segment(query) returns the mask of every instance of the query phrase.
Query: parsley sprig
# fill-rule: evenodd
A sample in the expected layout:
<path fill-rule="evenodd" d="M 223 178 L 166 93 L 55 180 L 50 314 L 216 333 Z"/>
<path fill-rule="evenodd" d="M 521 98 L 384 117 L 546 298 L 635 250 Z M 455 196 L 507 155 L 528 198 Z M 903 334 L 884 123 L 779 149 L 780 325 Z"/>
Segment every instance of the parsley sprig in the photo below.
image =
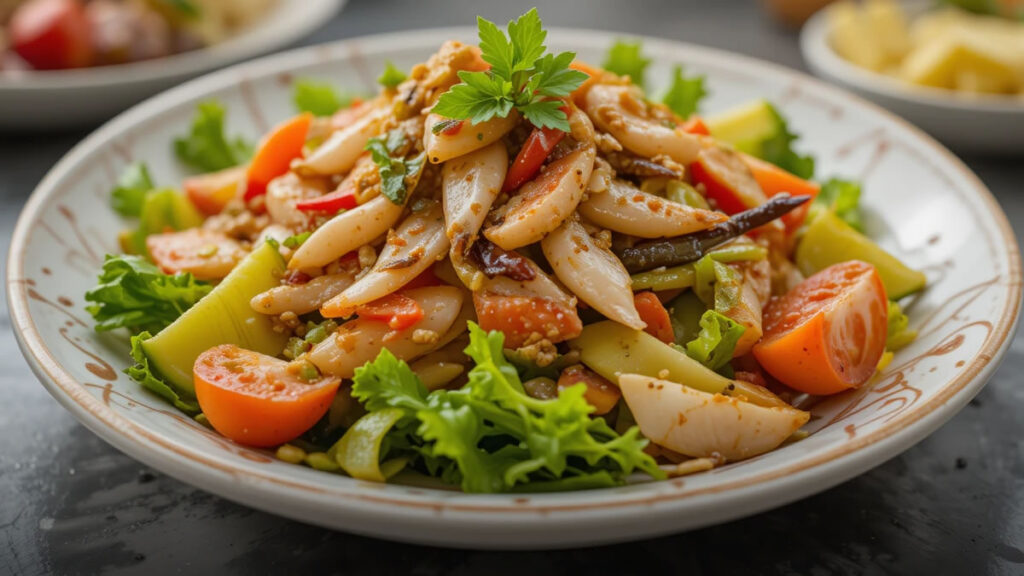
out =
<path fill-rule="evenodd" d="M 405 158 L 405 152 L 408 148 L 408 137 L 402 129 L 393 129 L 384 136 L 369 139 L 365 149 L 371 152 L 371 158 L 378 167 L 381 179 L 381 188 L 382 194 L 395 204 L 401 205 L 405 203 L 408 193 L 407 180 L 417 175 L 422 168 L 425 158 L 425 152 L 411 158 Z"/>
<path fill-rule="evenodd" d="M 497 117 L 507 117 L 514 108 L 524 115 L 534 126 L 569 131 L 568 120 L 561 100 L 582 84 L 589 77 L 585 73 L 569 68 L 576 53 L 545 54 L 546 48 L 544 44 L 547 33 L 543 28 L 536 7 L 507 25 L 508 36 L 493 23 L 478 16 L 478 32 L 482 59 L 492 66 L 487 72 L 459 71 L 461 82 L 442 95 L 433 111 L 439 115 L 458 120 L 469 119 L 474 125 Z"/>

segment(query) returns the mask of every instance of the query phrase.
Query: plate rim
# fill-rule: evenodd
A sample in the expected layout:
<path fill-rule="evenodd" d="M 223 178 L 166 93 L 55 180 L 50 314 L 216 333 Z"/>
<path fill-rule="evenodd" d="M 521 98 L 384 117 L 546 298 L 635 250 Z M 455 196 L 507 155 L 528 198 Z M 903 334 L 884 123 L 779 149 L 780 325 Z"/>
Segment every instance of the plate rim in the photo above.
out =
<path fill-rule="evenodd" d="M 884 97 L 909 103 L 965 112 L 1024 116 L 1024 98 L 986 94 L 970 95 L 951 90 L 913 84 L 856 66 L 839 55 L 829 42 L 828 13 L 836 6 L 827 6 L 810 17 L 801 29 L 799 36 L 800 52 L 806 64 L 819 77 L 860 90 Z M 911 12 L 923 10 L 926 4 L 921 2 L 910 2 L 907 7 Z"/>
<path fill-rule="evenodd" d="M 686 501 L 697 502 L 710 516 L 678 526 L 655 527 L 656 521 L 623 535 L 600 540 L 615 541 L 681 530 L 759 512 L 817 492 L 863 472 L 916 443 L 956 413 L 984 386 L 1009 346 L 1018 321 L 1021 302 L 1021 260 L 1016 239 L 1005 213 L 982 181 L 954 155 L 921 130 L 863 98 L 786 67 L 747 56 L 672 40 L 641 36 L 661 49 L 697 55 L 710 61 L 722 61 L 785 76 L 865 107 L 907 130 L 963 176 L 997 226 L 995 237 L 1006 241 L 1008 293 L 1001 318 L 993 328 L 993 334 L 960 373 L 923 407 L 876 431 L 803 462 L 699 491 L 631 496 L 614 501 L 586 501 L 567 506 L 558 504 L 558 495 L 532 495 L 527 503 L 515 502 L 515 494 L 468 498 L 468 504 L 429 496 L 419 501 L 352 486 L 350 490 L 329 491 L 332 496 L 348 496 L 354 517 L 372 510 L 377 520 L 429 521 L 442 511 L 453 514 L 444 522 L 478 529 L 483 516 L 500 512 L 502 526 L 527 525 L 543 515 L 547 526 L 578 521 L 578 515 L 627 510 L 646 518 L 672 511 Z M 24 356 L 45 388 L 87 427 L 126 454 L 185 482 L 244 504 L 308 522 L 339 528 L 340 524 L 302 514 L 302 506 L 309 510 L 327 490 L 292 479 L 226 466 L 205 468 L 209 458 L 153 433 L 116 413 L 83 387 L 48 350 L 29 313 L 27 287 L 23 281 L 25 251 L 30 229 L 59 180 L 84 157 L 139 121 L 160 114 L 180 100 L 219 87 L 250 70 L 260 76 L 278 73 L 294 61 L 306 62 L 329 50 L 337 60 L 396 41 L 425 43 L 438 37 L 465 36 L 472 28 L 456 27 L 393 32 L 363 36 L 289 51 L 240 64 L 202 76 L 149 99 L 118 115 L 81 141 L 54 165 L 33 191 L 20 214 L 11 241 L 6 282 L 12 325 Z M 554 28 L 550 31 L 568 42 L 606 42 L 622 33 L 612 31 Z M 430 534 L 412 538 L 394 534 L 388 538 L 451 545 L 450 539 Z M 305 490 L 291 490 L 266 498 L 265 483 Z M 728 511 L 722 501 L 746 501 L 748 506 L 740 511 Z M 800 491 L 786 488 L 794 480 L 805 480 Z M 345 531 L 361 532 L 349 522 Z M 367 529 L 362 532 L 381 535 L 381 531 Z M 379 505 L 395 506 L 381 513 Z M 609 491 L 592 491 L 598 498 Z M 513 541 L 503 547 L 519 547 Z"/>
<path fill-rule="evenodd" d="M 347 0 L 306 0 L 306 11 L 300 11 L 293 28 L 282 28 L 269 21 L 278 7 L 272 7 L 263 17 L 244 29 L 220 42 L 198 49 L 149 60 L 86 68 L 5 73 L 0 70 L 0 94 L 28 94 L 53 90 L 67 91 L 105 87 L 144 84 L 166 78 L 173 78 L 206 72 L 268 53 L 320 28 L 346 5 Z"/>

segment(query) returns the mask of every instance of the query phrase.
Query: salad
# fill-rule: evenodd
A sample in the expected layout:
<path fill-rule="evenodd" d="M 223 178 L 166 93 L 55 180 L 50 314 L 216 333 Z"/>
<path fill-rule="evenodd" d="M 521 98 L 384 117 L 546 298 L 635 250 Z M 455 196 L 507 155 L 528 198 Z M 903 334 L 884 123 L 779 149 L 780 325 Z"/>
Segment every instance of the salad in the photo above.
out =
<path fill-rule="evenodd" d="M 209 46 L 220 42 L 265 14 L 273 4 L 273 0 L 0 0 L 0 71 L 51 70 L 120 64 L 158 58 Z"/>
<path fill-rule="evenodd" d="M 279 459 L 372 482 L 425 474 L 469 492 L 545 491 L 595 488 L 698 472 L 768 452 L 804 436 L 807 397 L 840 393 L 866 384 L 914 336 L 897 301 L 922 289 L 926 280 L 864 236 L 856 181 L 814 178 L 814 158 L 793 149 L 796 138 L 777 109 L 763 99 L 716 115 L 699 115 L 707 82 L 677 66 L 667 88 L 645 92 L 647 59 L 639 42 L 617 41 L 600 67 L 579 61 L 572 52 L 549 53 L 540 17 L 533 9 L 502 28 L 478 18 L 479 47 L 451 41 L 406 73 L 388 62 L 376 96 L 348 94 L 322 81 L 299 79 L 293 88 L 298 114 L 273 127 L 255 146 L 228 133 L 220 104 L 205 101 L 172 147 L 180 162 L 197 172 L 178 189 L 157 187 L 143 163 L 127 166 L 111 196 L 113 208 L 137 223 L 119 236 L 123 254 L 107 256 L 96 287 L 85 295 L 98 330 L 130 330 L 130 377 L 218 433 L 243 445 L 274 450 Z"/>

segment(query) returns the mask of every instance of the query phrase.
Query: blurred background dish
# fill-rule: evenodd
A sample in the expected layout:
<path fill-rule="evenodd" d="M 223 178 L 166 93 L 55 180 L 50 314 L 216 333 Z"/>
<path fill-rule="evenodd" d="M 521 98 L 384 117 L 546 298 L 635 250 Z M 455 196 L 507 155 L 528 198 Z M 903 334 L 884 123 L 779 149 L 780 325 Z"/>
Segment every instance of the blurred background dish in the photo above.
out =
<path fill-rule="evenodd" d="M 848 88 L 884 106 L 911 121 L 960 152 L 1017 155 L 1024 145 L 1024 24 L 1009 19 L 971 14 L 958 8 L 937 6 L 932 1 L 900 4 L 884 0 L 873 0 L 860 4 L 840 1 L 812 16 L 801 32 L 801 50 L 808 67 L 817 75 Z"/>
<path fill-rule="evenodd" d="M 342 6 L 345 0 L 0 0 L 0 129 L 48 129 L 74 127 L 99 122 L 150 95 L 200 73 L 277 49 L 300 39 L 327 22 Z"/>

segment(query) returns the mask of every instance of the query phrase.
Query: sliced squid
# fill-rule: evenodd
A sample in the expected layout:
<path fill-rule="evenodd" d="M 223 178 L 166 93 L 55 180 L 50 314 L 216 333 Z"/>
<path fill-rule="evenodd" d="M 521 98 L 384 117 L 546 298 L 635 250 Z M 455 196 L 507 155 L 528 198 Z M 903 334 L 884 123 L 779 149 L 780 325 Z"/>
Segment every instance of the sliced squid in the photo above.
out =
<path fill-rule="evenodd" d="M 745 330 L 734 349 L 734 357 L 742 356 L 748 352 L 761 338 L 763 334 L 763 308 L 771 291 L 770 263 L 766 260 L 744 265 L 742 269 L 743 281 L 739 296 L 736 301 L 735 305 L 723 314 L 744 326 Z"/>
<path fill-rule="evenodd" d="M 296 171 L 305 174 L 332 175 L 350 171 L 363 153 L 369 139 L 379 134 L 384 119 L 390 111 L 386 108 L 371 108 L 362 116 L 349 125 L 335 132 L 307 157 L 292 165 Z"/>
<path fill-rule="evenodd" d="M 456 324 L 464 304 L 464 291 L 449 285 L 408 290 L 403 293 L 417 302 L 425 313 L 423 319 L 407 329 L 400 331 L 393 331 L 386 322 L 359 318 L 342 324 L 336 332 L 315 347 L 308 355 L 309 359 L 321 372 L 343 378 L 351 378 L 357 368 L 374 359 L 382 348 L 386 347 L 400 359 L 408 361 L 433 351 L 446 343 L 443 336 L 460 329 Z M 466 329 L 465 322 L 461 322 L 461 331 Z M 457 332 L 449 341 L 458 336 Z"/>
<path fill-rule="evenodd" d="M 504 214 L 500 222 L 486 229 L 484 233 L 487 238 L 505 250 L 512 250 L 538 241 L 556 228 L 573 213 L 581 199 L 595 162 L 596 148 L 589 144 L 549 164 L 538 177 L 522 186 L 519 192 L 503 207 Z"/>
<path fill-rule="evenodd" d="M 411 214 L 389 237 L 370 272 L 323 305 L 320 310 L 325 317 L 347 317 L 353 314 L 357 306 L 379 299 L 397 290 L 418 276 L 446 254 L 450 245 L 444 231 L 444 221 L 441 206 L 437 203 L 431 207 Z"/>
<path fill-rule="evenodd" d="M 299 316 L 318 309 L 327 301 L 343 291 L 354 282 L 354 275 L 344 272 L 316 277 L 303 284 L 278 286 L 259 294 L 252 298 L 250 304 L 253 310 L 260 313 L 272 315 L 279 315 L 290 310 Z"/>
<path fill-rule="evenodd" d="M 433 128 L 448 119 L 436 114 L 429 114 L 425 120 L 424 139 L 423 144 L 430 162 L 436 164 L 464 155 L 494 143 L 511 130 L 517 123 L 519 116 L 517 112 L 513 111 L 505 118 L 496 117 L 475 125 L 466 119 L 448 134 L 444 131 L 434 132 Z"/>
<path fill-rule="evenodd" d="M 720 222 L 727 220 L 728 216 L 723 213 L 691 207 L 644 192 L 624 180 L 613 179 L 602 192 L 591 193 L 578 209 L 580 213 L 595 224 L 617 232 L 643 238 L 655 238 L 679 236 L 707 229 Z"/>
<path fill-rule="evenodd" d="M 630 276 L 622 264 L 612 252 L 594 241 L 582 224 L 570 218 L 543 239 L 541 245 L 544 253 L 559 280 L 573 293 L 590 306 L 610 319 L 636 330 L 646 328 L 635 307 Z"/>
<path fill-rule="evenodd" d="M 697 136 L 683 131 L 680 127 L 671 128 L 651 114 L 649 103 L 644 99 L 641 91 L 636 86 L 599 84 L 590 88 L 585 97 L 584 106 L 587 113 L 602 130 L 607 132 L 626 148 L 636 154 L 650 158 L 665 155 L 677 162 L 685 165 L 695 161 L 702 146 Z"/>
<path fill-rule="evenodd" d="M 457 239 L 471 240 L 479 231 L 490 208 L 500 191 L 505 178 L 508 165 L 508 154 L 503 142 L 495 142 L 484 148 L 445 162 L 443 169 L 443 204 L 447 236 L 457 250 L 466 242 L 458 242 Z"/>
<path fill-rule="evenodd" d="M 300 228 L 305 226 L 310 220 L 309 214 L 296 209 L 296 203 L 300 201 L 321 196 L 327 191 L 327 185 L 322 179 L 314 178 L 303 178 L 291 171 L 271 181 L 268 185 L 265 198 L 267 212 L 272 222 L 291 228 Z"/>
<path fill-rule="evenodd" d="M 624 374 L 619 377 L 619 387 L 642 433 L 655 444 L 691 457 L 710 457 L 717 454 L 729 460 L 740 460 L 770 451 L 777 447 L 808 421 L 810 413 L 786 406 L 766 407 L 742 401 L 738 398 L 699 391 L 674 382 L 635 374 Z"/>
<path fill-rule="evenodd" d="M 389 230 L 399 219 L 405 206 L 394 203 L 384 196 L 379 196 L 361 205 L 336 216 L 317 229 L 296 251 L 289 263 L 289 269 L 306 269 L 324 266 L 338 258 L 369 243 Z"/>

